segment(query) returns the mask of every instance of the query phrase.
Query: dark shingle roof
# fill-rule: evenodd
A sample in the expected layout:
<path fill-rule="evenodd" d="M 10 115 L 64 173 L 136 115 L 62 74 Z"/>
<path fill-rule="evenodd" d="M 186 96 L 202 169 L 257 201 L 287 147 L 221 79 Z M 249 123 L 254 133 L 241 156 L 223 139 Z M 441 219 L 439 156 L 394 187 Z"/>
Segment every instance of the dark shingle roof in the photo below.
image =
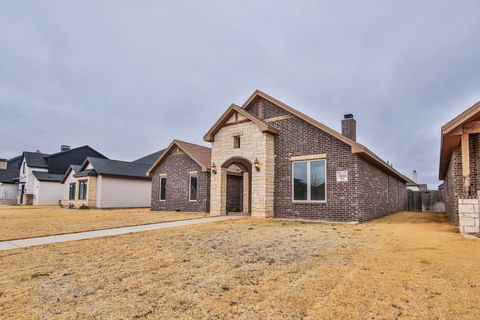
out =
<path fill-rule="evenodd" d="M 146 156 L 141 158 L 134 161 L 133 162 L 133 163 L 146 164 L 151 165 L 162 155 L 165 150 L 165 149 L 159 151 Z"/>
<path fill-rule="evenodd" d="M 150 177 L 146 177 L 145 174 L 148 169 L 150 165 L 146 164 L 114 160 L 98 158 L 88 157 L 82 168 L 86 167 L 87 162 L 93 166 L 93 169 L 98 175 L 111 176 L 133 178 L 138 178 L 148 180 L 152 179 Z M 75 175 L 75 177 L 83 176 L 85 169 Z"/>
<path fill-rule="evenodd" d="M 6 169 L 0 169 L 0 182 L 3 183 L 13 183 L 13 180 L 19 177 L 19 170 L 18 168 L 14 168 L 10 167 Z"/>
<path fill-rule="evenodd" d="M 79 170 L 80 172 L 81 166 L 82 165 L 72 165 L 70 166 L 74 173 L 77 173 Z"/>
<path fill-rule="evenodd" d="M 29 167 L 43 168 L 48 168 L 48 163 L 46 159 L 47 155 L 48 157 L 50 155 L 38 152 L 29 152 L 25 151 L 24 153 L 23 151 L 23 156 L 25 157 L 27 164 Z"/>
<path fill-rule="evenodd" d="M 84 146 L 77 147 L 63 151 L 62 151 L 48 155 L 47 154 L 46 158 L 52 158 L 75 152 L 84 149 L 89 150 L 97 154 L 98 157 L 102 157 L 106 158 L 104 155 L 99 152 L 88 145 L 84 145 Z"/>
<path fill-rule="evenodd" d="M 70 165 L 61 181 L 62 185 L 63 184 L 69 175 L 72 170 L 74 174 L 78 173 L 81 169 L 81 165 Z"/>
<path fill-rule="evenodd" d="M 83 170 L 73 175 L 77 178 L 81 177 L 94 176 L 98 176 L 98 173 L 93 169 L 86 169 L 88 170 Z"/>
<path fill-rule="evenodd" d="M 51 182 L 60 182 L 64 176 L 63 174 L 52 174 L 47 172 L 37 171 L 33 171 L 33 175 L 40 181 Z"/>
<path fill-rule="evenodd" d="M 21 164 L 22 156 L 23 155 L 18 155 L 20 156 L 17 156 L 8 160 L 7 163 L 9 168 L 12 167 L 19 169 Z"/>

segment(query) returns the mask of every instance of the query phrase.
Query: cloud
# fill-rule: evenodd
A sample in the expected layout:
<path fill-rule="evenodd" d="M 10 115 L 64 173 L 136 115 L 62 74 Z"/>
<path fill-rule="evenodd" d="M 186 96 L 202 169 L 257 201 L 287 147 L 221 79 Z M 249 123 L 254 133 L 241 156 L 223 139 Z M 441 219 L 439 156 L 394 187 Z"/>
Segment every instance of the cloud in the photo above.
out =
<path fill-rule="evenodd" d="M 480 99 L 480 45 L 478 38 L 480 4 L 476 1 L 401 1 L 296 1 L 142 1 L 22 2 L 0 1 L 0 130 L 3 156 L 12 156 L 26 150 L 57 151 L 61 144 L 79 145 L 90 144 L 111 158 L 131 160 L 165 147 L 174 137 L 200 143 L 203 135 L 231 102 L 242 103 L 257 87 L 338 130 L 343 113 L 354 113 L 358 123 L 358 139 L 404 173 L 417 169 L 421 180 L 435 187 L 437 183 L 440 126 Z"/>

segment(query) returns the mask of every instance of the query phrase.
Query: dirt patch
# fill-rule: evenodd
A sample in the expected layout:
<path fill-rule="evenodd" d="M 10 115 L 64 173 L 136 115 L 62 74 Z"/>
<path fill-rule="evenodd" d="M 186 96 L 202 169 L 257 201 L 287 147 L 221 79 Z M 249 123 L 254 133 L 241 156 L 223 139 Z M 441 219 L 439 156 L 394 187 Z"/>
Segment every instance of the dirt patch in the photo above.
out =
<path fill-rule="evenodd" d="M 246 219 L 59 244 L 33 248 L 0 252 L 0 318 L 28 318 L 70 319 L 75 318 L 102 319 L 261 319 L 384 319 L 411 318 L 448 319 L 478 319 L 480 315 L 480 241 L 462 239 L 442 214 L 401 213 L 387 218 L 355 226 Z"/>
<path fill-rule="evenodd" d="M 31 237 L 60 234 L 75 232 L 97 230 L 118 227 L 138 225 L 203 217 L 206 214 L 171 212 L 157 212 L 146 209 L 126 209 L 104 210 L 81 210 L 63 209 L 58 207 L 48 206 L 39 207 L 33 206 L 13 206 L 9 207 L 0 207 L 0 241 Z"/>

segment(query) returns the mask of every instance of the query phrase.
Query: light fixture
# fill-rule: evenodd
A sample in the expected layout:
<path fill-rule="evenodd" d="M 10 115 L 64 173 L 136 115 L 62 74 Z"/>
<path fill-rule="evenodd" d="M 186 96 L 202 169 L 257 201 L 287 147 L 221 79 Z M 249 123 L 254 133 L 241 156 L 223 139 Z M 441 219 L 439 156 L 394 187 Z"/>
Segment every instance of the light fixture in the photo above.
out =
<path fill-rule="evenodd" d="M 214 162 L 211 167 L 211 170 L 213 174 L 216 174 L 217 173 L 216 168 L 216 166 Z"/>
<path fill-rule="evenodd" d="M 254 162 L 254 166 L 257 172 L 260 171 L 260 163 L 257 158 L 256 158 Z"/>

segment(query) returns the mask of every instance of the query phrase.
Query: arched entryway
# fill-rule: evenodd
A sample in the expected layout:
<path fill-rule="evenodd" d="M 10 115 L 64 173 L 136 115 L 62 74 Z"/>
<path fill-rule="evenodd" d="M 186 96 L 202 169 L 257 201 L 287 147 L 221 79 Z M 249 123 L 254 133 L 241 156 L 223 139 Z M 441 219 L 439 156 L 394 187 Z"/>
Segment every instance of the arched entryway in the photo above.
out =
<path fill-rule="evenodd" d="M 250 214 L 252 210 L 252 203 L 251 199 L 252 191 L 252 172 L 253 164 L 248 160 L 241 157 L 232 157 L 226 161 L 221 165 L 222 173 L 226 175 L 225 182 L 225 196 L 222 201 L 226 202 L 221 206 L 226 209 L 226 214 L 238 212 L 236 213 Z"/>

